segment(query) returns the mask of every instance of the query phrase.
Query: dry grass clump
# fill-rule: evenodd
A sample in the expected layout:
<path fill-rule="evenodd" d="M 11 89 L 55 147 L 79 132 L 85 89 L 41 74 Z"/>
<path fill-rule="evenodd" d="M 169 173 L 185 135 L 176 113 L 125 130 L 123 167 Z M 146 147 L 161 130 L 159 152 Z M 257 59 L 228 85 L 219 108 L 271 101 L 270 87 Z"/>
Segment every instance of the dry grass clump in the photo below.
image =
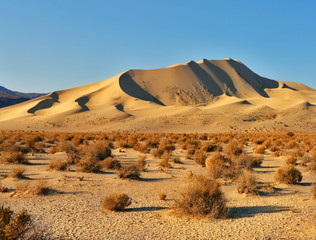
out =
<path fill-rule="evenodd" d="M 69 166 L 67 161 L 65 160 L 57 159 L 55 160 L 51 160 L 48 164 L 48 170 L 67 171 L 66 170 L 68 169 L 68 165 Z"/>
<path fill-rule="evenodd" d="M 207 169 L 207 171 L 211 179 L 216 179 L 221 177 L 224 171 L 225 167 L 225 158 L 222 154 L 218 153 L 216 153 L 206 160 L 205 164 Z"/>
<path fill-rule="evenodd" d="M 159 199 L 161 200 L 165 200 L 167 196 L 165 193 L 160 192 L 158 195 Z"/>
<path fill-rule="evenodd" d="M 293 156 L 289 156 L 289 158 L 288 156 L 285 162 L 287 164 L 295 165 L 297 161 L 297 158 Z"/>
<path fill-rule="evenodd" d="M 178 198 L 175 202 L 175 214 L 179 215 L 183 215 L 197 217 L 226 218 L 228 215 L 229 210 L 226 206 L 226 201 L 224 198 L 219 185 L 211 179 L 201 175 L 194 175 L 192 174 L 189 180 L 187 185 L 180 194 Z"/>
<path fill-rule="evenodd" d="M 109 195 L 104 197 L 101 203 L 101 206 L 103 211 L 107 210 L 114 211 L 119 211 L 124 209 L 130 205 L 131 203 L 131 199 L 127 194 L 121 193 L 113 193 Z"/>
<path fill-rule="evenodd" d="M 146 171 L 146 155 L 140 155 L 136 161 L 135 164 L 139 171 L 142 172 Z"/>
<path fill-rule="evenodd" d="M 204 151 L 198 150 L 194 153 L 193 157 L 194 161 L 198 164 L 199 164 L 203 167 L 205 167 L 205 162 L 207 158 L 207 154 Z"/>
<path fill-rule="evenodd" d="M 166 172 L 171 166 L 169 162 L 169 159 L 167 158 L 162 159 L 159 163 L 158 166 L 162 171 Z"/>
<path fill-rule="evenodd" d="M 77 171 L 81 172 L 85 172 L 89 173 L 96 172 L 100 171 L 101 167 L 100 161 L 98 160 L 96 156 L 90 155 L 86 155 L 78 162 Z"/>
<path fill-rule="evenodd" d="M 101 162 L 100 161 L 101 167 L 102 169 L 113 170 L 119 170 L 121 168 L 121 164 L 118 159 L 111 157 L 109 157 L 105 159 Z"/>
<path fill-rule="evenodd" d="M 45 181 L 41 179 L 40 180 L 36 180 L 33 184 L 24 183 L 20 183 L 16 185 L 16 192 L 19 193 L 25 194 L 40 195 L 47 195 L 55 191 L 51 188 L 47 186 L 46 181 Z"/>
<path fill-rule="evenodd" d="M 126 164 L 128 165 L 123 165 L 120 169 L 118 173 L 119 178 L 124 179 L 139 179 L 140 177 L 140 172 L 136 165 L 134 164 Z"/>
<path fill-rule="evenodd" d="M 311 158 L 308 166 L 308 170 L 314 172 L 316 172 L 316 158 L 312 158 L 312 160 Z"/>
<path fill-rule="evenodd" d="M 262 145 L 254 149 L 254 153 L 257 154 L 264 154 L 265 152 L 266 147 Z"/>
<path fill-rule="evenodd" d="M 243 154 L 243 147 L 242 143 L 239 143 L 235 140 L 230 140 L 226 146 L 225 148 L 225 152 L 228 157 L 232 157 L 239 156 L 242 152 Z"/>
<path fill-rule="evenodd" d="M 0 158 L 0 162 L 6 164 L 24 164 L 28 163 L 28 161 L 25 157 L 25 153 L 21 152 L 11 151 L 7 152 L 1 152 Z"/>
<path fill-rule="evenodd" d="M 250 169 L 254 167 L 259 167 L 262 163 L 262 157 L 260 156 L 254 156 L 244 152 L 237 157 L 233 158 L 233 160 L 235 167 L 245 168 Z"/>
<path fill-rule="evenodd" d="M 0 183 L 0 192 L 3 193 L 8 191 L 8 188 Z"/>
<path fill-rule="evenodd" d="M 236 182 L 236 186 L 238 193 L 255 194 L 257 193 L 257 185 L 256 180 L 255 173 L 249 170 L 245 169 L 241 172 L 243 173 L 238 177 Z"/>
<path fill-rule="evenodd" d="M 46 182 L 43 180 L 36 180 L 34 184 L 30 186 L 29 190 L 31 194 L 36 195 L 41 195 L 39 196 L 46 195 L 47 195 L 53 192 L 53 189 L 47 186 Z"/>
<path fill-rule="evenodd" d="M 300 171 L 293 166 L 291 165 L 285 165 L 277 169 L 274 175 L 274 177 L 275 181 L 279 183 L 290 184 L 298 184 L 302 179 L 302 175 Z"/>
<path fill-rule="evenodd" d="M 12 169 L 8 176 L 9 177 L 13 178 L 22 179 L 24 176 L 23 175 L 25 171 L 25 168 L 21 167 L 16 167 Z"/>
<path fill-rule="evenodd" d="M 23 239 L 27 232 L 31 230 L 31 224 L 30 226 L 31 220 L 30 215 L 28 214 L 26 210 L 23 209 L 16 213 L 16 214 L 8 207 L 1 206 L 0 209 L 0 239 L 4 240 L 11 239 Z"/>
<path fill-rule="evenodd" d="M 95 144 L 90 146 L 87 154 L 91 154 L 93 156 L 98 160 L 101 161 L 109 157 L 111 157 L 112 152 L 111 151 L 110 147 L 109 147 L 105 144 L 107 143 L 99 142 Z"/>

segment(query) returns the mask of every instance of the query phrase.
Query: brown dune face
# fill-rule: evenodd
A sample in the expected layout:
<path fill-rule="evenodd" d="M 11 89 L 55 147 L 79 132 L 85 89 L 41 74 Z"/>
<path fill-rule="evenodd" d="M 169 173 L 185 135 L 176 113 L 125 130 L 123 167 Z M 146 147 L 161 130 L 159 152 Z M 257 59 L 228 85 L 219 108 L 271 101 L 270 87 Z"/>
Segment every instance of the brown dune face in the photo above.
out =
<path fill-rule="evenodd" d="M 24 128 L 43 128 L 58 127 L 75 130 L 126 130 L 133 129 L 139 131 L 154 129 L 156 131 L 168 128 L 179 131 L 221 131 L 229 129 L 247 129 L 251 124 L 254 129 L 267 126 L 271 129 L 282 126 L 289 126 L 283 121 L 297 122 L 311 120 L 309 124 L 302 124 L 299 128 L 311 128 L 314 116 L 316 120 L 316 91 L 300 83 L 286 82 L 281 82 L 262 77 L 252 71 L 239 61 L 228 58 L 221 60 L 209 60 L 203 59 L 198 62 L 191 61 L 186 63 L 173 65 L 166 68 L 149 70 L 129 70 L 106 80 L 75 88 L 56 92 L 36 99 L 0 110 L 0 128 L 3 129 L 19 127 Z M 260 122 L 268 123 L 259 125 Z"/>

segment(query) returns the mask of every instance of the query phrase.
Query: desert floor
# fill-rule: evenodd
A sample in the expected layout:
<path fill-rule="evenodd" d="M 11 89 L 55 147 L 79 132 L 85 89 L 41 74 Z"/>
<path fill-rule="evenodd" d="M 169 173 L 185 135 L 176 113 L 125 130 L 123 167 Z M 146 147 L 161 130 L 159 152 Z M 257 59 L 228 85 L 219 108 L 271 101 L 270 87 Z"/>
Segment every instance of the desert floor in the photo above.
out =
<path fill-rule="evenodd" d="M 23 166 L 26 170 L 24 179 L 19 180 L 5 177 L 14 166 L 10 165 L 0 165 L 2 178 L 1 183 L 9 187 L 9 192 L 0 194 L 1 203 L 10 207 L 15 211 L 24 208 L 28 210 L 36 224 L 50 234 L 53 239 L 306 239 L 316 239 L 315 219 L 316 203 L 312 198 L 310 190 L 311 184 L 316 182 L 315 175 L 299 167 L 303 174 L 303 181 L 298 185 L 287 185 L 277 184 L 275 192 L 261 195 L 250 195 L 238 194 L 233 184 L 223 184 L 222 189 L 227 200 L 231 215 L 229 218 L 215 220 L 179 218 L 172 215 L 169 208 L 173 206 L 174 200 L 182 186 L 189 171 L 196 173 L 206 174 L 206 170 L 192 160 L 184 157 L 185 152 L 178 147 L 173 153 L 181 158 L 182 163 L 173 163 L 171 168 L 166 172 L 161 171 L 158 167 L 159 160 L 147 153 L 147 171 L 142 173 L 140 180 L 121 180 L 113 170 L 100 173 L 77 173 L 74 168 L 64 172 L 47 170 L 48 162 L 53 159 L 66 158 L 66 154 L 62 152 L 52 154 L 44 153 L 28 154 L 29 164 Z M 127 194 L 133 199 L 132 203 L 126 210 L 119 212 L 101 212 L 100 203 L 103 197 L 111 192 L 122 192 Z M 273 183 L 273 175 L 276 168 L 284 165 L 285 157 L 275 157 L 267 150 L 261 167 L 254 169 L 260 184 Z M 16 185 L 25 182 L 31 182 L 36 179 L 45 179 L 48 185 L 58 192 L 44 196 L 19 195 L 14 192 Z M 116 158 L 123 162 L 134 162 L 140 154 L 132 149 L 122 149 L 118 148 L 112 151 Z M 168 194 L 166 200 L 161 200 L 157 197 L 160 192 Z M 252 152 L 253 146 L 248 146 L 247 150 Z M 84 175 L 83 181 L 78 180 Z"/>

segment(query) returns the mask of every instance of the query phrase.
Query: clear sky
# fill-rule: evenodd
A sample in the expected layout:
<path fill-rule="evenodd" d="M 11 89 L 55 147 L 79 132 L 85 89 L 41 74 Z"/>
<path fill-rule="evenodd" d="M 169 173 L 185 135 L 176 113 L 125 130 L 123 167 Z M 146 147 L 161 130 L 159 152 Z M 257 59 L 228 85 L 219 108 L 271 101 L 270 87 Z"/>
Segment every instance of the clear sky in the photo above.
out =
<path fill-rule="evenodd" d="M 162 68 L 173 64 L 192 60 L 197 61 L 203 58 L 210 59 L 220 59 L 228 57 L 239 59 L 251 69 L 262 76 L 281 81 L 297 81 L 316 88 L 316 1 L 312 0 L 299 1 L 295 0 L 219 0 L 215 1 L 209 0 L 189 1 L 181 0 L 52 0 L 0 0 L 0 84 L 10 89 L 26 92 L 48 92 L 65 89 L 103 80 L 129 69 L 145 69 Z"/>

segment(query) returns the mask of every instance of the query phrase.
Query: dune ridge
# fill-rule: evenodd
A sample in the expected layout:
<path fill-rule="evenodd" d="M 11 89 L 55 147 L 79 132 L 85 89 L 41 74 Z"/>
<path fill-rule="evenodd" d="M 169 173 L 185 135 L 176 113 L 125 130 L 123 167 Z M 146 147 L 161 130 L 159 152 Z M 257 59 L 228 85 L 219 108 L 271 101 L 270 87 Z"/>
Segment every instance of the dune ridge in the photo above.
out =
<path fill-rule="evenodd" d="M 289 120 L 294 121 L 291 117 L 296 110 L 295 116 L 300 113 L 305 114 L 308 109 L 311 118 L 315 116 L 316 90 L 299 83 L 278 81 L 259 76 L 238 60 L 228 58 L 221 60 L 211 60 L 203 59 L 197 62 L 191 61 L 185 63 L 172 65 L 166 68 L 147 70 L 129 70 L 105 80 L 83 86 L 51 93 L 45 96 L 12 106 L 0 109 L 0 129 L 10 129 L 11 124 L 18 128 L 45 129 L 53 127 L 76 130 L 132 129 L 138 131 L 166 129 L 166 125 L 187 132 L 189 122 L 199 131 L 223 130 L 234 124 L 242 123 L 245 116 L 256 113 L 275 114 L 280 118 L 287 116 Z M 266 122 L 271 128 L 275 127 L 275 123 Z M 181 119 L 188 119 L 186 123 Z"/>

